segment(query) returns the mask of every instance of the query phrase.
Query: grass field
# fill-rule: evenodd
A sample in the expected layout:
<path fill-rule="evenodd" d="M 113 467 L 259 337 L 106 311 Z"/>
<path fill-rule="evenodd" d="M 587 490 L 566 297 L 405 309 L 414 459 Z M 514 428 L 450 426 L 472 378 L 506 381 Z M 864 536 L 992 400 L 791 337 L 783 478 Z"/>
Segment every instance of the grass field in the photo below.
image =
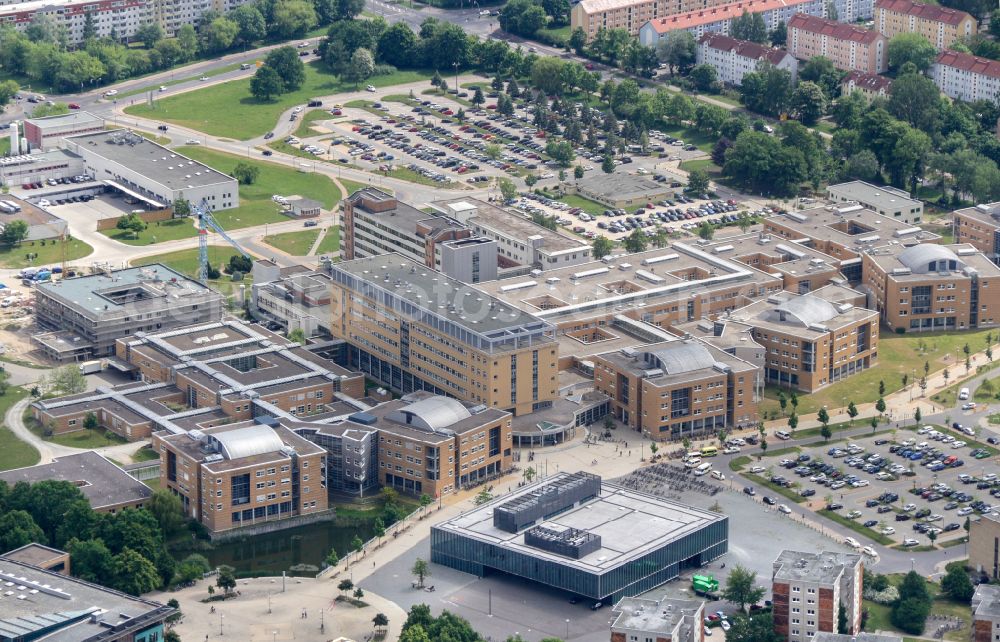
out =
<path fill-rule="evenodd" d="M 0 246 L 0 268 L 20 268 L 61 262 L 63 250 L 58 242 L 54 240 L 47 240 L 43 246 L 41 241 L 25 241 L 19 246 Z M 85 257 L 93 253 L 93 248 L 88 244 L 75 238 L 71 238 L 65 242 L 66 261 L 71 261 Z M 37 256 L 29 260 L 27 254 L 37 254 Z"/>
<path fill-rule="evenodd" d="M 279 115 L 295 105 L 304 103 L 313 98 L 357 90 L 353 83 L 345 83 L 323 70 L 318 62 L 306 64 L 306 78 L 301 88 L 269 102 L 259 102 L 249 92 L 250 78 L 235 80 L 160 100 L 151 107 L 144 104 L 126 108 L 126 114 L 151 118 L 202 131 L 210 135 L 241 140 L 247 140 L 268 132 L 275 124 Z M 434 74 L 421 71 L 398 71 L 392 74 L 372 77 L 365 82 L 378 88 L 428 79 Z"/>
<path fill-rule="evenodd" d="M 238 62 L 233 64 L 208 70 L 202 73 L 191 76 L 186 76 L 161 82 L 143 87 L 123 92 L 116 96 L 120 100 L 133 96 L 144 94 L 151 90 L 154 94 L 154 100 L 170 94 L 162 94 L 158 91 L 160 86 L 164 86 L 168 87 L 198 79 L 203 76 L 212 77 L 233 71 L 241 66 Z"/>
<path fill-rule="evenodd" d="M 40 455 L 35 448 L 16 437 L 13 432 L 4 425 L 0 425 L 0 470 L 7 470 L 35 465 L 40 461 Z M 28 391 L 21 387 L 11 386 L 5 395 L 0 398 L 0 417 L 4 417 L 9 409 L 13 404 L 27 396 Z"/>
<path fill-rule="evenodd" d="M 150 446 L 145 446 L 134 453 L 132 457 L 133 462 L 137 463 L 146 461 L 159 460 L 159 453 Z"/>
<path fill-rule="evenodd" d="M 151 224 L 142 232 L 136 235 L 129 231 L 114 229 L 101 231 L 107 236 L 124 244 L 139 246 L 193 237 L 197 235 L 197 230 L 194 223 L 194 218 L 177 218 Z"/>
<path fill-rule="evenodd" d="M 972 351 L 976 352 L 985 348 L 984 338 L 991 331 L 985 330 L 944 334 L 936 333 L 900 335 L 883 333 L 879 341 L 879 359 L 874 367 L 808 395 L 799 395 L 798 415 L 814 413 L 824 405 L 831 409 L 845 408 L 851 400 L 857 404 L 873 402 L 878 399 L 879 380 L 884 381 L 887 395 L 902 389 L 902 375 L 907 374 L 910 383 L 922 377 L 924 361 L 929 363 L 931 373 L 948 365 L 954 377 L 964 373 L 962 348 L 965 343 L 969 344 Z M 777 389 L 769 385 L 765 390 L 765 397 L 760 406 L 761 412 L 771 413 L 780 411 L 776 395 Z M 945 361 L 946 355 L 950 355 L 950 361 Z"/>
<path fill-rule="evenodd" d="M 339 251 L 340 249 L 340 233 L 339 226 L 330 226 L 327 230 L 317 249 L 316 254 L 319 255 Z"/>
<path fill-rule="evenodd" d="M 683 140 L 685 144 L 693 144 L 701 150 L 707 153 L 711 152 L 718 139 L 695 129 L 682 126 L 672 126 L 668 125 L 660 128 L 663 133 Z M 668 153 L 669 151 L 672 146 L 668 146 Z"/>
<path fill-rule="evenodd" d="M 339 191 L 333 181 L 324 175 L 301 172 L 272 163 L 247 159 L 237 156 L 200 147 L 180 147 L 180 152 L 227 174 L 240 162 L 247 163 L 260 169 L 260 174 L 256 182 L 251 185 L 241 185 L 239 189 L 240 197 L 240 207 L 215 213 L 215 219 L 225 229 L 235 229 L 289 220 L 279 212 L 279 208 L 271 199 L 272 195 L 298 195 L 321 201 L 325 209 L 331 209 L 340 198 Z"/>
<path fill-rule="evenodd" d="M 332 118 L 330 112 L 324 109 L 312 109 L 301 116 L 299 124 L 294 133 L 295 136 L 302 138 L 321 134 L 323 133 L 312 129 L 312 125 L 316 122 Z"/>
<path fill-rule="evenodd" d="M 698 169 L 706 171 L 711 179 L 715 180 L 721 177 L 721 168 L 714 163 L 710 158 L 705 159 L 699 159 L 684 161 L 679 164 L 679 168 L 685 171 L 690 172 Z"/>
<path fill-rule="evenodd" d="M 263 241 L 267 244 L 280 250 L 292 256 L 306 256 L 318 237 L 321 230 L 314 228 L 304 230 L 273 235 L 264 237 Z"/>
<path fill-rule="evenodd" d="M 963 620 L 965 625 L 960 629 L 945 633 L 944 639 L 953 642 L 969 640 L 969 630 L 970 612 L 968 603 L 961 604 L 952 600 L 941 594 L 939 584 L 932 582 L 927 582 L 928 589 L 933 598 L 931 604 L 930 615 L 946 616 Z M 891 607 L 864 600 L 863 605 L 869 612 L 865 627 L 866 631 L 873 632 L 877 630 L 903 635 L 891 622 Z M 929 639 L 934 632 L 933 620 L 929 617 L 924 631 L 925 639 Z M 891 574 L 887 577 L 892 584 L 898 586 L 903 578 L 903 574 Z"/>
<path fill-rule="evenodd" d="M 338 180 L 347 192 L 344 197 L 348 196 L 358 190 L 368 187 L 368 184 L 357 181 L 349 180 L 351 179 L 338 178 Z M 392 190 L 387 188 L 380 188 L 384 191 L 392 194 Z"/>
<path fill-rule="evenodd" d="M 112 432 L 100 428 L 91 430 L 83 429 L 72 432 L 57 435 L 45 436 L 44 431 L 45 427 L 33 417 L 30 407 L 25 412 L 23 417 L 25 425 L 37 436 L 49 442 L 64 446 L 85 449 L 90 449 L 125 443 L 126 440 Z"/>
<path fill-rule="evenodd" d="M 603 216 L 604 211 L 608 209 L 608 207 L 597 202 L 575 194 L 569 194 L 559 199 L 571 206 L 580 208 L 585 212 L 593 216 Z"/>
<path fill-rule="evenodd" d="M 197 277 L 199 260 L 197 247 L 185 250 L 165 253 L 136 259 L 130 263 L 134 266 L 138 266 L 161 263 L 193 278 Z M 235 282 L 223 273 L 221 279 L 208 281 L 209 286 L 230 297 L 239 294 L 239 287 L 242 283 L 249 287 L 251 283 L 250 275 L 246 275 L 243 282 Z M 221 271 L 223 266 L 228 263 L 230 257 L 237 253 L 233 247 L 218 245 L 208 245 L 208 252 L 209 262 Z"/>

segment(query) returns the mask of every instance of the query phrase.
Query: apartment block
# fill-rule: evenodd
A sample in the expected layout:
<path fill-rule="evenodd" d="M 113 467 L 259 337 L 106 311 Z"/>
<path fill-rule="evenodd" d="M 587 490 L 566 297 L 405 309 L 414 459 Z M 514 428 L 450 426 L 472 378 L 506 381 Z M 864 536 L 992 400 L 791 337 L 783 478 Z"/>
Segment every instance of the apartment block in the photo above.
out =
<path fill-rule="evenodd" d="M 939 52 L 947 49 L 959 39 L 971 37 L 977 33 L 977 23 L 975 18 L 965 12 L 937 5 L 911 0 L 875 0 L 875 29 L 889 39 L 900 33 L 917 33 L 924 36 Z"/>
<path fill-rule="evenodd" d="M 863 257 L 864 283 L 885 324 L 898 332 L 954 330 L 995 327 L 1000 319 L 1000 269 L 973 245 L 959 244 L 946 246 L 925 244 L 905 248 L 892 244 L 872 247 Z"/>
<path fill-rule="evenodd" d="M 986 580 L 993 581 L 1000 579 L 1000 518 L 993 512 L 981 514 L 977 519 L 970 520 L 968 547 L 969 555 L 969 565 Z M 992 637 L 986 639 L 986 642 L 993 642 Z"/>
<path fill-rule="evenodd" d="M 980 204 L 973 207 L 960 209 L 953 212 L 953 226 L 955 242 L 969 244 L 985 255 L 993 262 L 1000 264 L 1000 202 L 987 204 Z"/>
<path fill-rule="evenodd" d="M 812 392 L 874 366 L 878 356 L 879 321 L 877 312 L 857 306 L 865 300 L 863 294 L 842 286 L 828 285 L 809 294 L 800 295 L 784 292 L 756 302 L 723 316 L 727 323 L 750 329 L 754 340 L 766 351 L 764 378 L 766 383 L 795 389 L 805 392 Z"/>
<path fill-rule="evenodd" d="M 639 41 L 643 46 L 656 47 L 660 39 L 671 31 L 686 30 L 693 34 L 696 39 L 708 33 L 718 33 L 728 35 L 731 21 L 744 13 L 759 13 L 768 29 L 772 30 L 780 23 L 787 23 L 795 15 L 799 13 L 820 17 L 825 16 L 828 4 L 818 0 L 742 0 L 714 6 L 693 8 L 684 12 L 674 13 L 651 19 L 639 28 Z"/>
<path fill-rule="evenodd" d="M 593 39 L 600 29 L 626 29 L 630 35 L 637 35 L 642 25 L 668 12 L 667 4 L 686 4 L 688 0 L 681 0 L 675 3 L 658 0 L 581 0 L 571 9 L 571 29 L 582 28 L 586 34 L 588 41 Z"/>
<path fill-rule="evenodd" d="M 663 597 L 659 599 L 630 597 L 622 599 L 613 606 L 612 613 L 614 617 L 611 624 L 611 642 L 633 642 L 637 640 L 655 640 L 659 642 L 704 642 L 704 602 L 697 600 L 686 600 Z"/>
<path fill-rule="evenodd" d="M 789 53 L 801 60 L 808 60 L 816 56 L 823 56 L 831 60 L 837 69 L 862 71 L 868 73 L 880 73 L 885 71 L 888 65 L 887 38 L 876 31 L 800 13 L 793 16 L 787 23 L 787 46 Z"/>
<path fill-rule="evenodd" d="M 213 533 L 322 512 L 328 509 L 324 450 L 276 423 L 272 418 L 261 418 L 262 424 L 252 420 L 180 433 L 161 431 L 153 434 L 152 446 L 161 456 L 160 485 L 179 496 L 186 516 L 201 522 Z"/>
<path fill-rule="evenodd" d="M 923 210 L 923 202 L 910 197 L 909 192 L 889 186 L 876 186 L 859 180 L 827 186 L 827 196 L 832 203 L 851 205 L 859 204 L 880 216 L 888 217 L 909 224 L 919 224 L 922 218 Z"/>
<path fill-rule="evenodd" d="M 710 65 L 716 69 L 719 81 L 729 85 L 740 86 L 744 75 L 757 70 L 763 61 L 779 68 L 789 72 L 794 82 L 797 77 L 798 61 L 786 51 L 775 48 L 770 48 L 754 42 L 739 40 L 717 33 L 707 33 L 698 40 L 697 63 Z"/>
<path fill-rule="evenodd" d="M 331 264 L 332 337 L 348 342 L 348 363 L 379 382 L 404 393 L 422 390 L 472 401 L 520 415 L 549 407 L 558 395 L 556 378 L 558 353 L 551 324 L 397 253 Z"/>
<path fill-rule="evenodd" d="M 951 98 L 968 102 L 983 100 L 995 103 L 1000 95 L 1000 62 L 955 51 L 947 50 L 940 53 L 930 70 L 930 77 L 942 92 Z"/>
<path fill-rule="evenodd" d="M 217 321 L 222 317 L 223 297 L 219 293 L 162 264 L 106 272 L 39 284 L 35 288 L 35 304 L 37 320 L 41 327 L 52 331 L 34 335 L 32 340 L 50 358 L 60 362 L 80 361 L 114 355 L 116 341 L 138 331 L 159 332 L 191 324 Z"/>
<path fill-rule="evenodd" d="M 977 586 L 971 602 L 972 616 L 972 633 L 971 638 L 972 642 L 994 642 L 1000 634 L 1000 587 L 984 582 Z"/>
<path fill-rule="evenodd" d="M 611 398 L 611 410 L 615 417 L 630 427 L 657 440 L 676 440 L 699 435 L 712 435 L 721 430 L 753 425 L 757 420 L 757 407 L 760 392 L 756 387 L 756 366 L 697 339 L 675 340 L 599 354 L 593 357 L 595 389 Z"/>
<path fill-rule="evenodd" d="M 842 96 L 848 96 L 855 92 L 861 93 L 869 102 L 875 98 L 888 98 L 893 80 L 881 75 L 857 71 L 851 71 L 841 80 L 841 92 Z"/>
<path fill-rule="evenodd" d="M 861 632 L 863 580 L 863 562 L 860 554 L 829 552 L 804 552 L 784 550 L 773 563 L 772 583 L 774 631 L 791 642 L 809 642 L 821 632 L 836 633 L 839 607 L 844 606 L 847 618 L 847 634 L 854 635 Z"/>
<path fill-rule="evenodd" d="M 99 0 L 95 1 L 65 0 L 32 0 L 27 2 L 0 5 L 0 23 L 23 32 L 38 18 L 48 19 L 65 30 L 68 45 L 77 45 L 83 42 L 88 17 L 97 37 L 106 38 L 115 35 L 119 38 L 132 37 L 142 25 L 154 20 L 154 2 L 147 0 Z"/>

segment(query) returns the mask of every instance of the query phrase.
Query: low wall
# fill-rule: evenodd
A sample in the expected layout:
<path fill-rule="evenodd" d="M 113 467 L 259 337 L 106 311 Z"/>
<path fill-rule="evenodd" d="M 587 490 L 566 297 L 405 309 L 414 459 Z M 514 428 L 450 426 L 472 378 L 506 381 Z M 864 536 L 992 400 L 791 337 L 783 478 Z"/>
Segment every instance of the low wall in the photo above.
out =
<path fill-rule="evenodd" d="M 332 520 L 335 516 L 335 509 L 328 510 L 307 515 L 301 515 L 289 518 L 267 521 L 252 525 L 208 534 L 212 542 L 223 542 L 242 538 L 255 536 L 313 523 Z"/>

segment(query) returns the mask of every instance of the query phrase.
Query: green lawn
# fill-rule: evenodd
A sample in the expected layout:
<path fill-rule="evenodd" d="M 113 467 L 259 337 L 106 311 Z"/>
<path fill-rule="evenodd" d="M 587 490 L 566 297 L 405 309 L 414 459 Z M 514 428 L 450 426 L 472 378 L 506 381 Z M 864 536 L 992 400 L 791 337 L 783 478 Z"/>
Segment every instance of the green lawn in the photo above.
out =
<path fill-rule="evenodd" d="M 572 29 L 570 25 L 565 25 L 565 26 L 554 28 L 545 27 L 540 30 L 540 34 L 545 34 L 551 38 L 553 42 L 557 39 L 566 42 L 570 39 Z"/>
<path fill-rule="evenodd" d="M 307 256 L 309 251 L 319 236 L 321 230 L 314 228 L 304 230 L 285 233 L 268 236 L 263 239 L 265 243 L 282 251 L 292 256 Z"/>
<path fill-rule="evenodd" d="M 312 129 L 312 125 L 317 122 L 333 118 L 328 110 L 322 109 L 312 109 L 301 116 L 299 124 L 293 135 L 301 138 L 319 135 L 323 133 Z"/>
<path fill-rule="evenodd" d="M 92 430 L 88 429 L 83 429 L 72 432 L 56 435 L 46 436 L 44 433 L 45 427 L 34 418 L 32 411 L 29 407 L 23 415 L 25 425 L 35 434 L 46 441 L 64 446 L 85 449 L 90 449 L 125 443 L 125 439 L 113 433 L 102 428 Z"/>
<path fill-rule="evenodd" d="M 145 245 L 193 237 L 197 235 L 197 231 L 193 217 L 189 218 L 179 218 L 162 221 L 148 225 L 144 231 L 136 235 L 131 232 L 116 229 L 104 230 L 101 233 L 124 244 L 133 245 Z"/>
<path fill-rule="evenodd" d="M 260 102 L 251 95 L 249 89 L 250 79 L 239 79 L 157 101 L 152 107 L 143 104 L 126 108 L 127 114 L 146 117 L 195 129 L 214 136 L 243 140 L 262 135 L 273 128 L 280 114 L 295 105 L 304 103 L 313 98 L 357 90 L 355 84 L 343 82 L 324 70 L 318 62 L 306 64 L 306 77 L 302 87 L 269 102 Z M 398 71 L 392 74 L 372 77 L 366 82 L 378 88 L 428 79 L 434 74 L 422 71 Z"/>
<path fill-rule="evenodd" d="M 215 213 L 215 219 L 226 230 L 286 221 L 289 219 L 280 213 L 279 206 L 272 201 L 271 197 L 276 194 L 287 196 L 298 195 L 314 199 L 323 203 L 324 209 L 331 209 L 340 198 L 339 191 L 333 181 L 324 175 L 304 172 L 268 162 L 253 160 L 201 147 L 179 147 L 180 152 L 223 172 L 229 174 L 238 162 L 247 163 L 260 169 L 260 175 L 252 185 L 241 185 L 239 189 L 240 197 L 240 207 Z"/>
<path fill-rule="evenodd" d="M 939 584 L 932 582 L 927 582 L 927 587 L 932 597 L 930 613 L 923 634 L 929 639 L 936 628 L 932 617 L 936 615 L 957 618 L 963 621 L 964 625 L 961 629 L 945 633 L 944 639 L 950 641 L 969 640 L 969 624 L 971 617 L 968 603 L 961 604 L 952 600 L 941 594 Z M 866 631 L 873 632 L 877 630 L 904 635 L 891 623 L 891 607 L 864 600 L 863 606 L 868 610 L 869 614 L 865 627 Z M 902 573 L 888 575 L 889 581 L 894 585 L 898 586 L 904 577 Z M 903 638 L 904 641 L 913 638 Z"/>
<path fill-rule="evenodd" d="M 945 366 L 944 357 L 949 354 L 952 360 L 947 364 L 954 375 L 964 374 L 964 366 L 956 362 L 963 359 L 962 346 L 967 342 L 974 353 L 985 348 L 985 338 L 989 329 L 963 332 L 897 335 L 883 332 L 879 341 L 879 359 L 874 367 L 811 394 L 800 394 L 797 413 L 801 415 L 815 412 L 824 405 L 831 409 L 845 408 L 852 399 L 857 404 L 873 402 L 878 399 L 879 380 L 884 381 L 887 395 L 902 389 L 902 375 L 906 373 L 910 382 L 921 377 L 925 361 L 929 362 L 931 373 Z M 769 386 L 765 389 L 765 397 L 760 406 L 761 412 L 772 413 L 781 411 L 776 398 L 777 388 Z"/>
<path fill-rule="evenodd" d="M 144 94 L 149 91 L 154 92 L 154 101 L 161 95 L 158 90 L 160 86 L 166 86 L 168 87 L 198 79 L 203 76 L 212 77 L 232 71 L 240 67 L 240 63 L 233 64 L 208 70 L 196 75 L 172 79 L 160 82 L 156 84 L 143 87 L 119 93 L 117 96 L 118 100 L 137 95 Z"/>
<path fill-rule="evenodd" d="M 342 178 L 338 178 L 338 180 L 347 192 L 345 197 L 361 189 L 367 188 L 370 185 L 361 182 Z M 379 188 L 391 194 L 392 190 L 387 188 Z"/>
<path fill-rule="evenodd" d="M 152 479 L 146 480 L 142 482 L 155 492 L 160 489 L 160 478 L 154 478 Z"/>
<path fill-rule="evenodd" d="M 40 456 L 36 449 L 18 438 L 4 425 L 0 425 L 0 470 L 7 470 L 35 465 L 39 462 Z M 5 395 L 0 398 L 0 422 L 12 405 L 26 396 L 29 392 L 22 387 L 11 386 Z"/>
<path fill-rule="evenodd" d="M 700 169 L 706 171 L 713 180 L 721 177 L 721 168 L 714 163 L 710 158 L 705 159 L 699 159 L 684 161 L 679 164 L 679 169 L 689 172 Z"/>
<path fill-rule="evenodd" d="M 157 460 L 160 458 L 159 453 L 150 446 L 146 446 L 133 453 L 132 459 L 134 463 Z"/>
<path fill-rule="evenodd" d="M 61 262 L 63 251 L 58 241 L 54 239 L 35 241 L 25 241 L 18 247 L 0 246 L 0 267 L 7 268 L 20 268 Z M 71 238 L 65 242 L 65 257 L 68 262 L 85 257 L 93 253 L 93 248 L 88 244 L 75 238 Z M 29 260 L 28 254 L 38 254 Z"/>
<path fill-rule="evenodd" d="M 741 473 L 743 476 L 761 486 L 765 487 L 774 492 L 796 503 L 801 503 L 807 500 L 803 497 L 795 490 L 777 485 L 762 476 L 750 473 Z"/>
<path fill-rule="evenodd" d="M 693 144 L 701 150 L 710 154 L 718 139 L 698 130 L 689 127 L 668 125 L 660 128 L 663 133 L 683 140 L 685 144 Z M 667 146 L 667 153 L 669 153 L 674 146 Z M 681 149 L 678 145 L 676 149 Z"/>
<path fill-rule="evenodd" d="M 575 208 L 580 208 L 585 212 L 593 216 L 603 216 L 604 211 L 608 209 L 608 207 L 597 202 L 575 194 L 568 194 L 558 199 Z"/>
<path fill-rule="evenodd" d="M 317 249 L 316 254 L 320 255 L 329 253 L 339 251 L 340 247 L 340 233 L 339 226 L 331 226 L 326 232 Z"/>

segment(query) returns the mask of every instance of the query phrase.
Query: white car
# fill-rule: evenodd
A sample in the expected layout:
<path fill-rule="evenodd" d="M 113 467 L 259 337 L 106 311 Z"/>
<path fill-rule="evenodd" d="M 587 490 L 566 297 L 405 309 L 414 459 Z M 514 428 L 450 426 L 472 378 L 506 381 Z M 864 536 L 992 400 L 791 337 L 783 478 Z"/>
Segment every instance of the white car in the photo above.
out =
<path fill-rule="evenodd" d="M 40 207 L 47 207 L 51 205 L 50 201 L 46 199 L 42 199 L 38 201 L 37 205 Z"/>
<path fill-rule="evenodd" d="M 845 537 L 844 543 L 852 548 L 856 549 L 860 548 L 860 543 L 855 539 L 851 537 Z"/>
<path fill-rule="evenodd" d="M 766 468 L 762 466 L 754 466 L 748 471 L 752 474 L 758 474 L 762 473 L 766 471 Z"/>
<path fill-rule="evenodd" d="M 726 455 L 731 454 L 735 454 L 740 452 L 740 448 L 736 446 L 731 446 L 724 449 L 723 448 L 722 454 Z"/>
<path fill-rule="evenodd" d="M 778 511 L 784 514 L 791 514 L 791 510 L 787 505 L 783 504 L 782 504 L 778 506 Z"/>
<path fill-rule="evenodd" d="M 731 627 L 730 623 L 726 619 L 722 619 L 720 625 L 724 632 L 728 632 L 729 631 Z"/>
<path fill-rule="evenodd" d="M 160 85 L 158 89 L 159 92 L 163 92 L 167 91 L 167 86 Z"/>
<path fill-rule="evenodd" d="M 858 488 L 865 487 L 869 485 L 869 481 L 864 479 L 861 479 L 851 483 L 852 488 Z"/>
<path fill-rule="evenodd" d="M 791 465 L 789 464 L 795 463 L 791 460 L 786 458 L 780 461 L 779 464 L 782 466 Z"/>
<path fill-rule="evenodd" d="M 118 90 L 112 89 L 108 90 L 104 93 L 105 98 L 106 97 L 111 97 L 115 96 L 119 93 Z"/>
<path fill-rule="evenodd" d="M 187 145 L 200 145 L 200 141 L 196 139 L 189 139 L 185 141 L 186 146 Z"/>
<path fill-rule="evenodd" d="M 919 435 L 925 435 L 930 432 L 934 430 L 932 426 L 924 426 L 916 432 Z"/>
<path fill-rule="evenodd" d="M 207 76 L 204 75 L 199 78 L 199 81 L 203 81 L 201 82 L 207 81 L 209 80 L 208 76 Z"/>
<path fill-rule="evenodd" d="M 372 85 L 367 85 L 366 87 L 366 91 L 373 93 L 376 91 L 375 87 Z"/>
<path fill-rule="evenodd" d="M 964 516 L 972 514 L 975 510 L 972 508 L 967 506 L 959 509 L 956 514 L 959 516 Z"/>
<path fill-rule="evenodd" d="M 905 512 L 910 512 L 916 510 L 916 505 L 912 503 L 906 503 L 901 509 Z"/>
<path fill-rule="evenodd" d="M 297 114 L 302 112 L 303 111 L 303 107 L 301 106 L 297 106 L 293 109 L 293 113 Z"/>
<path fill-rule="evenodd" d="M 711 477 L 717 480 L 724 480 L 725 478 L 724 474 L 721 471 L 717 470 L 712 470 L 710 474 Z"/>
<path fill-rule="evenodd" d="M 830 485 L 830 489 L 833 490 L 837 490 L 844 487 L 846 483 L 838 480 Z"/>
<path fill-rule="evenodd" d="M 916 546 L 920 543 L 915 539 L 909 538 L 905 538 L 907 539 L 904 539 L 902 545 L 906 547 L 909 547 Z"/>
<path fill-rule="evenodd" d="M 927 516 L 925 521 L 930 522 L 934 522 L 939 521 L 944 518 L 939 514 L 933 514 L 929 516 Z"/>
<path fill-rule="evenodd" d="M 957 440 L 953 442 L 952 441 L 951 447 L 954 448 L 961 448 L 966 446 L 967 442 L 961 440 Z"/>
<path fill-rule="evenodd" d="M 878 557 L 878 553 L 870 546 L 866 546 L 862 548 L 862 553 L 869 556 L 874 557 Z"/>
<path fill-rule="evenodd" d="M 856 510 L 852 510 L 846 514 L 846 517 L 850 519 L 855 519 L 861 516 L 862 515 L 861 511 Z"/>
<path fill-rule="evenodd" d="M 711 629 L 709 627 L 705 626 L 704 627 L 704 632 L 705 636 L 711 637 L 712 633 Z"/>
<path fill-rule="evenodd" d="M 892 526 L 888 526 L 881 529 L 880 533 L 887 536 L 895 534 L 895 530 Z"/>
<path fill-rule="evenodd" d="M 969 402 L 962 405 L 962 410 L 975 410 L 976 408 L 976 403 L 974 402 Z"/>

